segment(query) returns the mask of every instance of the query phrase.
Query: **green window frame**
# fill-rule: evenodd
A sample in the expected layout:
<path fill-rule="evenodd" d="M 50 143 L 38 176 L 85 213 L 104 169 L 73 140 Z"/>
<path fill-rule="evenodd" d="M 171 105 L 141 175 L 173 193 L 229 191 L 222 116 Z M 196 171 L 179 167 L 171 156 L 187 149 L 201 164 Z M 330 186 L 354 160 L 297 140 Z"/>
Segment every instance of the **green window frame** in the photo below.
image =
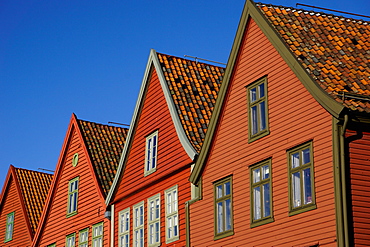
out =
<path fill-rule="evenodd" d="M 157 163 L 157 159 L 158 139 L 158 130 L 146 137 L 145 162 L 144 169 L 144 176 L 147 176 L 156 171 Z"/>
<path fill-rule="evenodd" d="M 79 233 L 79 247 L 88 247 L 88 242 L 89 228 L 85 228 L 87 229 L 80 230 Z"/>
<path fill-rule="evenodd" d="M 160 209 L 161 205 L 160 198 L 160 193 L 150 197 L 147 201 L 147 207 L 148 227 L 147 233 L 148 237 L 148 245 L 149 247 L 160 246 Z"/>
<path fill-rule="evenodd" d="M 13 236 L 14 225 L 15 213 L 16 212 L 12 212 L 8 214 L 7 213 L 6 222 L 5 238 L 4 242 L 8 242 L 12 240 Z"/>
<path fill-rule="evenodd" d="M 103 247 L 103 237 L 104 231 L 103 226 L 104 228 L 103 221 L 92 226 L 92 247 Z"/>
<path fill-rule="evenodd" d="M 265 76 L 258 80 L 247 87 L 248 109 L 248 126 L 249 124 L 248 133 L 248 141 L 249 143 L 269 134 L 269 128 L 268 107 L 268 103 L 267 92 L 268 94 L 267 85 L 267 76 Z"/>
<path fill-rule="evenodd" d="M 251 193 L 250 191 L 251 199 L 251 227 L 254 227 L 268 223 L 273 222 L 273 215 L 272 192 L 272 186 L 271 179 L 272 175 L 271 168 L 271 159 L 269 159 L 258 163 L 250 167 L 250 183 Z"/>
<path fill-rule="evenodd" d="M 313 146 L 312 142 L 309 142 L 287 151 L 288 158 L 289 172 L 289 215 L 293 215 L 317 208 L 316 207 L 315 200 L 314 181 L 313 150 Z"/>
<path fill-rule="evenodd" d="M 66 247 L 75 247 L 76 234 L 74 233 L 67 235 L 66 238 Z"/>
<path fill-rule="evenodd" d="M 67 209 L 67 217 L 69 217 L 77 214 L 78 202 L 78 197 L 79 181 L 79 177 L 77 177 L 69 181 L 68 186 L 68 190 Z"/>
<path fill-rule="evenodd" d="M 214 238 L 215 240 L 230 236 L 234 234 L 233 227 L 233 222 L 232 187 L 232 176 L 230 176 L 215 182 L 214 183 Z"/>
<path fill-rule="evenodd" d="M 118 227 L 119 227 L 118 241 L 119 247 L 129 247 L 130 243 L 130 207 L 119 212 L 119 223 Z"/>
<path fill-rule="evenodd" d="M 141 202 L 133 206 L 133 246 L 136 247 L 144 247 L 144 201 Z"/>
<path fill-rule="evenodd" d="M 166 228 L 165 226 L 166 234 L 166 244 L 176 241 L 179 239 L 179 227 L 178 206 L 178 186 L 176 185 L 165 191 L 165 216 Z"/>
<path fill-rule="evenodd" d="M 56 243 L 52 243 L 52 244 L 46 246 L 49 247 L 56 247 Z"/>

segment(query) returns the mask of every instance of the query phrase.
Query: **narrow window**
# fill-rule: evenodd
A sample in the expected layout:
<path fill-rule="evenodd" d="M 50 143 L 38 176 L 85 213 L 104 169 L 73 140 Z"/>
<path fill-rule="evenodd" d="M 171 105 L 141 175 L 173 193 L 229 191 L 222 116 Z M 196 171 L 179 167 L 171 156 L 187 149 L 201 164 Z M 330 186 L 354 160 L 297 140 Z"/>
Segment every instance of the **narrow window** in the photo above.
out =
<path fill-rule="evenodd" d="M 177 185 L 176 185 L 165 191 L 165 203 L 166 225 L 166 243 L 169 243 L 175 241 L 179 239 L 179 230 L 178 209 L 178 189 Z"/>
<path fill-rule="evenodd" d="M 7 214 L 5 237 L 4 243 L 5 242 L 7 242 L 12 240 L 13 231 L 14 227 L 14 212 Z"/>
<path fill-rule="evenodd" d="M 215 239 L 219 239 L 233 234 L 232 197 L 232 177 L 230 176 L 214 183 L 214 201 L 215 223 L 214 227 L 215 229 Z"/>
<path fill-rule="evenodd" d="M 123 210 L 120 212 L 119 213 L 119 234 L 118 239 L 119 247 L 129 247 L 130 242 L 129 244 L 130 237 L 129 233 L 130 227 L 130 208 L 126 208 L 128 209 Z"/>
<path fill-rule="evenodd" d="M 248 97 L 248 104 L 249 104 L 248 108 L 249 136 L 249 142 L 253 141 L 268 134 L 269 134 L 268 119 L 267 91 L 267 77 L 263 77 L 265 78 L 260 79 L 251 85 L 247 87 Z"/>
<path fill-rule="evenodd" d="M 77 177 L 69 181 L 68 190 L 68 196 L 67 213 L 67 217 L 77 214 L 78 191 L 79 183 L 79 177 Z"/>
<path fill-rule="evenodd" d="M 160 246 L 160 194 L 158 194 L 148 199 L 148 246 Z"/>
<path fill-rule="evenodd" d="M 289 169 L 289 197 L 290 203 L 289 207 L 290 211 L 290 215 L 292 215 L 316 208 L 315 202 L 314 187 L 313 160 L 312 141 L 310 143 L 302 145 L 293 149 L 288 151 Z"/>
<path fill-rule="evenodd" d="M 133 242 L 134 240 L 133 246 L 136 247 L 143 247 L 144 245 L 144 202 L 141 202 L 133 206 Z"/>
<path fill-rule="evenodd" d="M 89 228 L 88 228 L 81 230 L 79 233 L 79 247 L 88 247 L 88 242 Z"/>
<path fill-rule="evenodd" d="M 250 171 L 251 179 L 251 213 L 251 227 L 260 225 L 271 222 L 273 221 L 272 210 L 271 180 L 271 160 L 268 160 L 251 167 Z"/>
<path fill-rule="evenodd" d="M 74 233 L 72 234 L 71 234 L 67 236 L 66 237 L 66 247 L 75 247 L 75 233 Z"/>
<path fill-rule="evenodd" d="M 92 226 L 92 247 L 103 247 L 103 222 L 96 224 Z"/>
<path fill-rule="evenodd" d="M 154 172 L 155 172 L 157 164 L 157 156 L 158 136 L 158 131 L 156 131 L 150 135 L 146 138 L 146 146 L 145 161 L 144 176 L 146 176 Z"/>

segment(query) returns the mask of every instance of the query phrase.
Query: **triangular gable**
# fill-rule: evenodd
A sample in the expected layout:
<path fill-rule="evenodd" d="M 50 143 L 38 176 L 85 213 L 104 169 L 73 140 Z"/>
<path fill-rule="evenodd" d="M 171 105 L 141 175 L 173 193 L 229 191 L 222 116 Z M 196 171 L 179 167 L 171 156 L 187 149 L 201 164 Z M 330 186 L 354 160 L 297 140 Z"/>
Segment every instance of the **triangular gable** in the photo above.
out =
<path fill-rule="evenodd" d="M 327 93 L 308 72 L 289 47 L 278 32 L 267 19 L 265 16 L 252 0 L 247 0 L 245 4 L 244 9 L 239 24 L 227 65 L 225 75 L 220 90 L 213 114 L 209 125 L 207 134 L 201 152 L 189 179 L 193 184 L 198 184 L 200 179 L 209 150 L 214 137 L 214 133 L 218 124 L 220 115 L 223 107 L 233 73 L 234 67 L 238 60 L 239 51 L 242 45 L 242 41 L 245 34 L 249 19 L 252 18 L 263 32 L 285 61 L 312 96 L 332 115 L 337 118 L 346 110 L 346 107 L 338 102 Z"/>
<path fill-rule="evenodd" d="M 190 159 L 195 160 L 202 144 L 209 122 L 210 114 L 213 110 L 214 105 L 223 75 L 223 68 L 218 67 L 201 63 L 188 64 L 182 59 L 158 53 L 152 49 L 150 53 L 138 98 L 131 123 L 127 139 L 127 144 L 125 145 L 117 171 L 117 175 L 114 181 L 105 203 L 109 204 L 121 180 L 125 167 L 125 163 L 134 137 L 142 107 L 144 102 L 149 81 L 152 73 L 152 69 L 155 69 L 159 79 L 172 120 L 176 130 L 177 135 L 183 147 Z M 203 89 L 199 89 L 200 84 L 207 84 L 208 90 L 204 93 L 210 95 L 203 96 Z M 198 87 L 192 89 L 190 85 L 186 85 L 185 81 L 194 83 L 194 85 L 199 84 Z M 189 117 L 190 108 L 199 110 Z M 185 99 L 185 90 L 192 90 L 187 94 L 189 99 Z M 198 98 L 194 97 L 194 92 L 196 92 Z M 195 106 L 191 104 L 196 102 Z M 213 71 L 208 73 L 207 70 Z M 202 133 L 201 137 L 198 133 Z M 188 104 L 192 105 L 189 108 Z"/>

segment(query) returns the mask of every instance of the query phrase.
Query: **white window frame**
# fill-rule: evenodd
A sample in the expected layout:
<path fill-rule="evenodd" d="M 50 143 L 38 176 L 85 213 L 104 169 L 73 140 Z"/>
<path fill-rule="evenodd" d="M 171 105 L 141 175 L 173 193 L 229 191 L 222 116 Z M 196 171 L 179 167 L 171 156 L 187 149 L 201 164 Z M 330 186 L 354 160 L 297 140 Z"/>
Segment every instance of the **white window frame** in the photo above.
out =
<path fill-rule="evenodd" d="M 144 176 L 147 176 L 156 171 L 157 164 L 158 142 L 158 130 L 146 137 L 145 160 L 144 169 Z"/>
<path fill-rule="evenodd" d="M 130 243 L 130 207 L 119 212 L 119 222 L 118 229 L 119 227 L 118 242 L 118 246 L 121 247 L 129 247 Z"/>
<path fill-rule="evenodd" d="M 147 199 L 147 208 L 148 226 L 147 230 L 148 240 L 148 245 L 149 247 L 153 247 L 160 246 L 160 241 L 161 237 L 160 232 L 160 210 L 161 208 L 160 193 L 159 193 Z"/>
<path fill-rule="evenodd" d="M 92 247 L 103 247 L 103 243 L 104 227 L 103 221 L 92 226 Z"/>
<path fill-rule="evenodd" d="M 66 238 L 66 247 L 75 247 L 76 234 L 74 233 L 67 235 Z"/>
<path fill-rule="evenodd" d="M 144 214 L 144 201 L 141 202 L 133 206 L 133 246 L 136 247 L 144 247 L 144 235 L 145 237 L 144 228 L 144 219 L 145 221 Z"/>
<path fill-rule="evenodd" d="M 78 204 L 78 200 L 79 182 L 79 177 L 77 177 L 72 179 L 71 179 L 68 184 L 68 190 L 67 209 L 67 217 L 73 216 L 73 215 L 77 214 Z"/>
<path fill-rule="evenodd" d="M 179 227 L 178 206 L 178 186 L 176 185 L 165 191 L 165 212 L 166 218 L 165 216 L 166 226 L 166 242 L 167 244 L 178 240 L 179 238 Z"/>
<path fill-rule="evenodd" d="M 89 232 L 89 228 L 88 228 L 81 230 L 79 233 L 79 247 L 88 247 L 88 240 Z"/>
<path fill-rule="evenodd" d="M 14 229 L 14 226 L 15 212 L 10 212 L 12 213 L 7 214 L 6 223 L 5 238 L 4 242 L 7 242 L 12 240 L 13 233 Z"/>

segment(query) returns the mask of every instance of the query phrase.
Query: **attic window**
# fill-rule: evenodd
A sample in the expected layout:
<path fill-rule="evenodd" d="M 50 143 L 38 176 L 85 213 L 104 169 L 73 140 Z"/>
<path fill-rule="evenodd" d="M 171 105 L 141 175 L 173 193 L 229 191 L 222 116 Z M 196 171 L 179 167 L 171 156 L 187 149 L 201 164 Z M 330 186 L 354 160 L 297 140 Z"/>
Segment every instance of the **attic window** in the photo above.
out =
<path fill-rule="evenodd" d="M 76 167 L 78 163 L 78 153 L 75 153 L 72 159 L 72 163 L 73 167 Z"/>

